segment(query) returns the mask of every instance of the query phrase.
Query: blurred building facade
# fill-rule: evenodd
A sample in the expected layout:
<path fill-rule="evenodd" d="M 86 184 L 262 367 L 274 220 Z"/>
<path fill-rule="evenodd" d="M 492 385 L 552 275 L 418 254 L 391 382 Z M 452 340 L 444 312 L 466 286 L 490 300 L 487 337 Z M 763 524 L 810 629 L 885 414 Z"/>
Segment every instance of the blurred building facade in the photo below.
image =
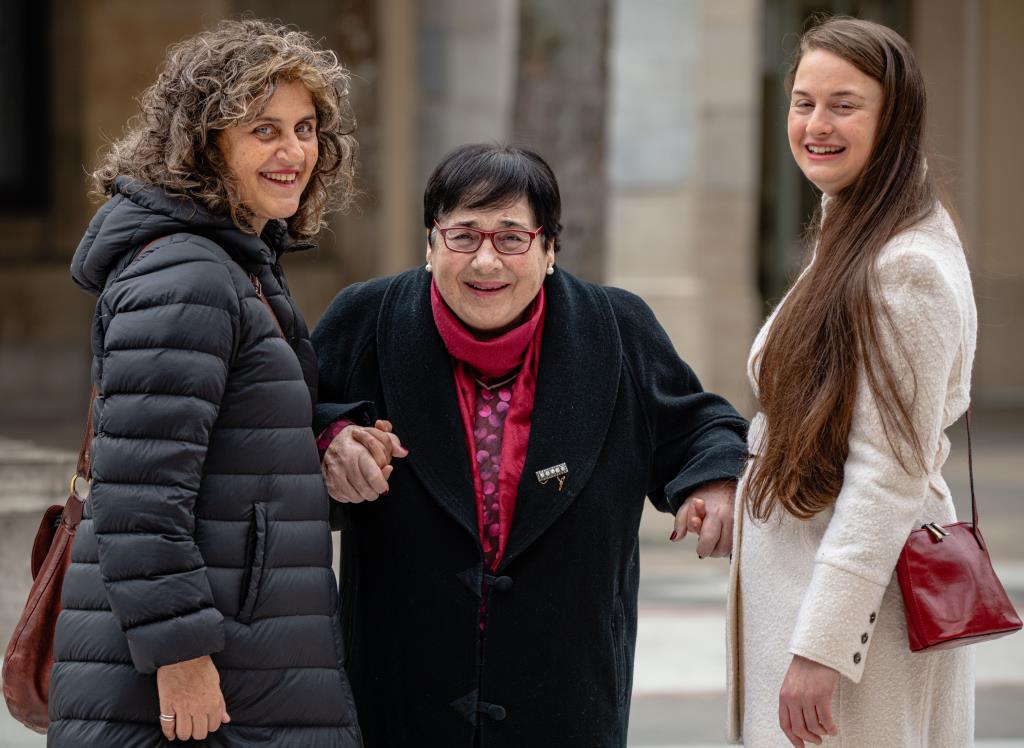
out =
<path fill-rule="evenodd" d="M 1024 5 L 1013 0 L 928 0 L 804 2 L 800 0 L 403 0 L 51 0 L 42 3 L 3 1 L 0 155 L 0 430 L 79 420 L 86 403 L 92 299 L 70 283 L 67 263 L 96 205 L 87 198 L 87 176 L 105 142 L 118 135 L 135 109 L 133 97 L 151 83 L 168 44 L 243 11 L 295 24 L 324 40 L 353 71 L 352 100 L 359 122 L 361 196 L 355 211 L 333 218 L 314 255 L 289 259 L 290 284 L 311 324 L 340 287 L 373 275 L 394 273 L 422 262 L 425 240 L 420 197 L 428 171 L 450 147 L 470 141 L 509 141 L 536 147 L 553 163 L 565 193 L 565 248 L 558 262 L 580 275 L 630 289 L 645 297 L 704 383 L 751 412 L 744 360 L 756 328 L 799 264 L 801 227 L 814 199 L 787 154 L 782 70 L 805 18 L 813 12 L 851 13 L 888 23 L 909 37 L 925 69 L 930 99 L 931 167 L 947 175 L 973 268 L 981 324 L 974 399 L 989 404 L 1024 404 L 1024 359 L 1016 327 L 1024 317 L 1024 252 L 1018 251 L 1015 209 L 1023 153 L 1011 141 L 1024 101 L 1010 94 L 1024 65 Z"/>

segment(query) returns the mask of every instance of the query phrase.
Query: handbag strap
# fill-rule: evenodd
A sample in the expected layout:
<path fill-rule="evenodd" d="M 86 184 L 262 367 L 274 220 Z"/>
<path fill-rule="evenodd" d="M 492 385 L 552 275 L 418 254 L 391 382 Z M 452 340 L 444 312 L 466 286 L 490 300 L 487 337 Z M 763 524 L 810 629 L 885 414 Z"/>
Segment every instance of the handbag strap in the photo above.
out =
<path fill-rule="evenodd" d="M 88 405 L 85 428 L 76 468 L 76 475 L 82 477 L 85 481 L 90 481 L 92 476 L 91 455 L 91 445 L 93 433 L 93 408 L 97 393 L 96 385 L 92 385 Z"/>
<path fill-rule="evenodd" d="M 284 339 L 289 340 L 278 317 L 263 290 L 261 282 L 254 273 L 249 273 L 249 279 L 255 291 L 257 297 L 269 312 L 276 326 Z"/>
<path fill-rule="evenodd" d="M 63 522 L 73 529 L 77 526 L 81 518 L 83 505 L 88 497 L 92 474 L 91 450 L 93 434 L 93 409 L 98 389 L 93 385 L 90 392 L 85 423 L 85 431 L 83 436 L 75 473 L 71 478 L 70 496 L 63 515 Z M 125 270 L 133 264 L 147 248 L 160 239 L 158 238 L 149 242 L 139 249 L 125 267 Z M 79 477 L 84 483 L 84 492 L 80 490 L 78 483 Z"/>
<path fill-rule="evenodd" d="M 970 489 L 972 504 L 972 533 L 979 545 L 984 547 L 978 533 L 978 527 L 979 519 L 975 491 L 973 471 L 973 462 L 971 432 L 971 408 L 969 405 L 965 413 L 965 421 L 967 434 L 968 452 L 969 480 Z"/>
<path fill-rule="evenodd" d="M 91 475 L 92 410 L 96 395 L 96 389 L 95 384 L 91 390 L 86 419 L 86 424 L 78 459 L 76 470 L 71 479 L 69 496 L 62 511 L 60 520 L 70 533 L 74 534 L 82 518 L 85 503 L 89 496 Z"/>

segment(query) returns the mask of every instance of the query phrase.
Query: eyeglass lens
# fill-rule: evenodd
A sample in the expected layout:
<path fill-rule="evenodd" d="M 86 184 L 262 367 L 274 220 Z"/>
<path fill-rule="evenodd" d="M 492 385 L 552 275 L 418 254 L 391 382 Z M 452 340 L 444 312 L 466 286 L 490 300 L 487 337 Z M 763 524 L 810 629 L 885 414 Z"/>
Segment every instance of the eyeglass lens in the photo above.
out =
<path fill-rule="evenodd" d="M 470 252 L 475 251 L 481 246 L 484 236 L 482 232 L 466 227 L 462 227 L 455 229 L 449 229 L 443 232 L 447 247 L 453 251 Z M 517 254 L 527 251 L 532 241 L 532 237 L 530 233 L 513 230 L 494 232 L 493 237 L 494 245 L 499 252 L 507 254 Z"/>

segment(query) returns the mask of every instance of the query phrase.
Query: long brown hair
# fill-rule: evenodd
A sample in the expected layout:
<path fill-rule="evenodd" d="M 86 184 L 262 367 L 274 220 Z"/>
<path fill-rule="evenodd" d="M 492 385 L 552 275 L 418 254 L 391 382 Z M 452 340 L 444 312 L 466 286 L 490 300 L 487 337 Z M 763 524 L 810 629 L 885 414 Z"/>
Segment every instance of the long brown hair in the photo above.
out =
<path fill-rule="evenodd" d="M 923 148 L 926 102 L 924 81 L 908 43 L 894 31 L 876 23 L 848 18 L 831 18 L 804 32 L 788 74 L 789 91 L 803 55 L 821 49 L 839 57 L 882 84 L 883 100 L 873 148 L 863 172 L 814 216 L 808 242 L 815 247 L 815 259 L 790 292 L 768 332 L 757 363 L 760 406 L 767 419 L 767 430 L 747 481 L 750 515 L 766 521 L 778 507 L 804 520 L 831 506 L 841 489 L 859 376 L 863 375 L 880 410 L 885 436 L 905 471 L 924 467 L 923 449 L 911 418 L 917 382 L 899 382 L 880 345 L 881 324 L 900 350 L 899 336 L 878 296 L 877 258 L 884 245 L 896 234 L 920 221 L 934 209 L 936 196 L 925 166 Z"/>

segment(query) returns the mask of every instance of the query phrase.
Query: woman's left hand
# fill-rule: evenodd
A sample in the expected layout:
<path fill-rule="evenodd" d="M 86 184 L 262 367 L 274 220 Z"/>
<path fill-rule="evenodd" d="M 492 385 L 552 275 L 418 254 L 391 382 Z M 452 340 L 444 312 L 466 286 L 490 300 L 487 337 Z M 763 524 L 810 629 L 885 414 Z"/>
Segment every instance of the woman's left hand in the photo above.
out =
<path fill-rule="evenodd" d="M 794 655 L 782 685 L 779 697 L 779 717 L 780 727 L 795 748 L 804 748 L 804 741 L 817 745 L 821 743 L 824 736 L 834 736 L 838 734 L 831 712 L 832 699 L 840 676 L 839 671 L 798 655 Z"/>

